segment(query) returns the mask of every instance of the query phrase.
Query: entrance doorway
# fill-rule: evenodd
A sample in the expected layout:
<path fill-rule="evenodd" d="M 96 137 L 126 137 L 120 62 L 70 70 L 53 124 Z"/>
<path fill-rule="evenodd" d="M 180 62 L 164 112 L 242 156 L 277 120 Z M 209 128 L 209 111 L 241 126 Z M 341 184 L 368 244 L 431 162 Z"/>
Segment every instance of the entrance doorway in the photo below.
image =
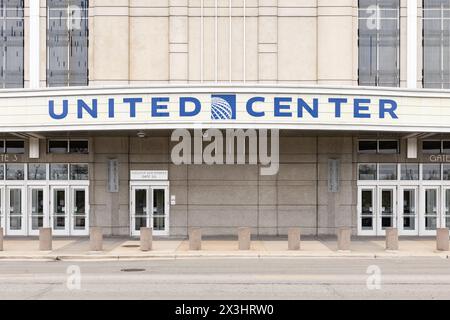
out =
<path fill-rule="evenodd" d="M 358 192 L 359 196 L 358 200 L 359 224 L 358 233 L 366 235 L 385 235 L 386 229 L 392 227 L 396 227 L 397 223 L 396 218 L 396 208 L 397 200 L 396 202 L 397 193 L 394 187 L 383 187 L 370 186 L 366 187 L 361 187 Z"/>
<path fill-rule="evenodd" d="M 0 164 L 0 224 L 6 236 L 38 236 L 40 227 L 53 228 L 53 236 L 85 236 L 89 234 L 89 186 L 88 165 L 78 164 L 71 164 L 54 166 L 49 164 L 19 164 L 9 165 Z M 56 170 L 62 168 L 61 172 Z"/>
<path fill-rule="evenodd" d="M 411 185 L 387 186 L 358 186 L 358 234 L 370 236 L 384 236 L 386 228 L 393 227 L 398 228 L 400 235 L 411 236 L 435 236 L 437 228 L 450 228 L 450 187 L 446 186 L 428 185 L 415 186 Z"/>
<path fill-rule="evenodd" d="M 418 192 L 418 187 L 412 186 L 401 186 L 399 189 L 399 222 L 398 226 L 400 234 L 405 235 L 418 235 L 418 231 L 419 221 L 418 217 L 419 209 L 418 205 L 419 201 Z"/>
<path fill-rule="evenodd" d="M 131 201 L 130 206 L 131 210 L 130 215 L 131 236 L 140 236 L 140 229 L 143 227 L 153 228 L 153 234 L 163 236 L 169 234 L 169 204 L 168 193 L 169 189 L 168 182 L 155 183 L 150 185 L 136 182 L 134 182 L 131 187 L 131 193 L 130 197 Z"/>
<path fill-rule="evenodd" d="M 25 209 L 26 205 L 24 190 L 24 187 L 15 187 L 6 187 L 6 234 L 14 236 L 26 235 L 27 231 L 26 226 L 26 213 Z"/>
<path fill-rule="evenodd" d="M 46 226 L 46 212 L 48 212 L 48 194 L 46 186 L 34 186 L 32 187 L 28 187 L 28 214 L 28 235 L 37 236 L 39 233 L 39 229 Z"/>

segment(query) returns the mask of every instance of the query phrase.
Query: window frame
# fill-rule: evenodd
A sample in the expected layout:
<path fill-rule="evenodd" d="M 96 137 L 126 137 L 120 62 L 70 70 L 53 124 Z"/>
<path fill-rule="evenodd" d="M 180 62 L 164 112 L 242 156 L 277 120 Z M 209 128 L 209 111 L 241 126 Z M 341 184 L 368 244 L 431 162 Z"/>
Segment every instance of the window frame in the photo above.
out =
<path fill-rule="evenodd" d="M 58 155 L 59 154 L 68 154 L 69 152 L 69 144 L 68 139 L 47 139 L 47 153 L 50 154 Z M 66 143 L 66 152 L 62 153 L 60 153 L 50 152 L 50 143 L 54 141 L 59 142 L 65 141 Z"/>
<path fill-rule="evenodd" d="M 426 139 L 421 141 L 422 145 L 421 144 L 422 149 L 422 153 L 426 155 L 431 155 L 435 154 L 444 155 L 450 155 L 450 150 L 449 152 L 445 152 L 444 149 L 444 142 L 450 142 L 450 140 L 448 139 Z M 424 148 L 424 143 L 426 142 L 440 142 L 440 150 L 438 153 L 432 152 L 426 152 Z"/>
<path fill-rule="evenodd" d="M 450 9 L 446 9 L 442 7 L 438 9 L 429 9 L 425 8 L 425 0 L 422 0 L 422 62 L 422 87 L 426 89 L 448 89 L 450 86 L 450 77 L 448 82 L 444 82 L 444 68 L 443 64 L 444 56 L 444 48 L 443 43 L 444 31 L 443 23 L 445 19 L 450 20 L 450 16 L 445 18 L 444 11 L 447 10 L 450 14 Z M 429 19 L 430 20 L 439 20 L 441 25 L 440 32 L 440 52 L 441 56 L 440 67 L 440 88 L 431 86 L 434 84 L 439 84 L 437 83 L 426 83 L 426 74 L 425 70 L 426 62 L 426 55 L 425 51 L 426 37 L 425 27 L 426 27 L 425 21 Z M 440 14 L 440 18 L 426 18 L 426 10 L 439 10 Z M 449 66 L 449 73 L 450 71 L 450 64 Z"/>
<path fill-rule="evenodd" d="M 16 87 L 11 87 L 14 88 L 21 89 L 25 88 L 25 60 L 26 52 L 25 47 L 26 43 L 25 39 L 26 35 L 25 20 L 26 13 L 25 12 L 25 0 L 23 0 L 22 3 L 22 24 L 23 28 L 22 47 L 23 50 L 22 55 L 23 56 L 22 63 L 22 82 L 20 86 Z M 0 81 L 0 88 L 4 89 L 8 88 L 4 85 L 6 85 L 6 81 L 1 80 L 3 81 Z M 0 20 L 4 20 L 2 15 Z M 16 19 L 18 19 L 17 16 Z M 5 148 L 6 150 L 6 145 Z"/>
<path fill-rule="evenodd" d="M 25 140 L 17 139 L 4 139 L 4 150 L 3 154 L 8 154 L 25 155 L 26 153 L 26 145 Z M 15 142 L 22 142 L 23 144 L 23 152 L 15 153 L 8 153 L 7 143 L 10 141 Z"/>
<path fill-rule="evenodd" d="M 389 182 L 390 181 L 399 181 L 401 177 L 399 177 L 399 167 L 398 163 L 378 163 L 377 166 L 377 181 Z M 381 169 L 379 169 L 383 166 L 395 166 L 395 179 L 381 179 Z"/>
<path fill-rule="evenodd" d="M 376 30 L 376 49 L 377 55 L 375 80 L 373 84 L 368 84 L 362 83 L 361 78 L 361 61 L 360 57 L 361 39 L 361 30 L 360 26 L 361 20 L 368 20 L 364 17 L 361 17 L 360 13 L 362 9 L 361 8 L 361 2 L 362 1 L 358 0 L 358 8 L 357 10 L 358 14 L 357 18 L 358 24 L 358 35 L 357 39 L 358 55 L 358 86 L 370 86 L 381 87 L 392 87 L 390 86 L 380 86 L 380 77 L 379 73 L 380 69 L 380 61 L 379 57 L 380 45 L 380 31 L 382 29 Z M 396 8 L 397 14 L 395 18 L 397 22 L 396 34 L 397 38 L 396 44 L 397 44 L 396 52 L 397 56 L 396 71 L 396 83 L 394 88 L 399 88 L 401 84 L 401 20 L 401 0 L 395 0 L 398 1 L 398 8 Z M 380 22 L 384 20 L 395 19 L 393 18 L 381 18 L 381 13 L 377 18 L 377 23 L 382 23 Z M 378 0 L 375 0 L 375 5 L 379 6 Z M 388 9 L 382 9 L 379 11 L 386 10 Z"/>
<path fill-rule="evenodd" d="M 371 162 L 369 163 L 358 163 L 357 170 L 358 170 L 357 175 L 358 181 L 378 181 L 378 163 Z M 362 179 L 360 179 L 361 175 L 361 166 L 375 166 L 375 179 L 368 180 Z"/>
<path fill-rule="evenodd" d="M 86 155 L 90 154 L 90 143 L 89 139 L 69 139 L 69 145 L 68 152 L 69 154 L 82 155 Z M 87 151 L 86 153 L 72 152 L 71 151 L 71 143 L 75 141 L 80 142 L 86 142 L 87 144 Z"/>
<path fill-rule="evenodd" d="M 70 163 L 69 166 L 69 181 L 89 181 L 90 179 L 90 173 L 89 164 L 87 163 Z M 86 166 L 87 168 L 87 179 L 80 180 L 74 179 L 72 179 L 72 167 L 74 166 Z"/>
<path fill-rule="evenodd" d="M 50 16 L 49 11 L 50 9 L 49 4 L 49 0 L 46 0 L 46 87 L 68 87 L 75 86 L 70 83 L 70 57 L 67 62 L 68 68 L 67 66 L 68 76 L 67 82 L 62 86 L 50 85 L 49 80 L 49 65 L 50 61 L 49 44 L 49 30 L 50 24 L 49 26 Z M 86 67 L 86 84 L 83 86 L 89 86 L 90 80 L 89 55 L 90 40 L 89 17 L 90 4 L 89 0 L 85 0 L 87 1 L 86 11 L 87 11 L 86 17 L 87 23 L 86 22 L 87 28 L 87 37 L 86 42 L 87 40 Z M 68 45 L 68 51 L 70 51 L 70 42 Z M 70 38 L 70 33 L 69 29 L 67 33 Z M 67 11 L 70 6 L 70 2 L 67 7 Z"/>
<path fill-rule="evenodd" d="M 396 154 L 400 154 L 400 141 L 397 139 L 381 139 L 377 140 L 377 154 L 390 155 Z M 380 146 L 380 142 L 396 142 L 397 146 L 396 152 L 392 153 L 388 152 L 381 152 Z"/>
<path fill-rule="evenodd" d="M 357 148 L 357 153 L 361 155 L 375 155 L 373 154 L 380 155 L 397 155 L 401 153 L 400 139 L 358 139 Z M 395 141 L 397 144 L 397 150 L 395 153 L 383 152 L 380 151 L 380 142 L 393 142 Z M 376 142 L 376 148 L 375 152 L 365 152 L 361 151 L 360 146 L 360 142 L 365 142 L 363 141 Z"/>
<path fill-rule="evenodd" d="M 54 138 L 50 138 L 48 139 L 47 140 L 47 152 L 48 154 L 61 155 L 65 154 L 82 155 L 89 155 L 91 150 L 90 145 L 90 140 L 85 138 L 76 139 L 68 139 Z M 50 143 L 53 141 L 65 141 L 67 145 L 66 152 L 64 153 L 56 153 L 50 152 Z M 87 153 L 84 153 L 70 152 L 71 148 L 71 142 L 73 141 L 82 141 L 87 143 Z"/>

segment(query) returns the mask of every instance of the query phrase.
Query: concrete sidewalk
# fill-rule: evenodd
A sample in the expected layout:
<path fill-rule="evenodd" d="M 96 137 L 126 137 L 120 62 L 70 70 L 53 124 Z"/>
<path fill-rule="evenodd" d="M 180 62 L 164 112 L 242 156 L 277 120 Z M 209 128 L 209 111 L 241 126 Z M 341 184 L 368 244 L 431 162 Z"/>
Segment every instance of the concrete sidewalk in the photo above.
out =
<path fill-rule="evenodd" d="M 400 250 L 393 252 L 386 251 L 384 238 L 376 238 L 372 239 L 360 238 L 352 240 L 352 250 L 348 252 L 338 252 L 336 239 L 310 239 L 302 240 L 300 251 L 287 251 L 287 240 L 282 239 L 258 240 L 252 241 L 251 251 L 239 251 L 237 241 L 229 240 L 203 240 L 201 251 L 189 251 L 189 244 L 187 240 L 153 240 L 153 251 L 145 252 L 140 251 L 140 242 L 134 239 L 124 238 L 104 238 L 104 252 L 89 252 L 89 239 L 85 238 L 69 239 L 54 239 L 52 252 L 42 252 L 38 250 L 39 244 L 37 239 L 24 239 L 6 238 L 4 242 L 4 251 L 0 252 L 0 260 L 73 260 L 77 261 L 90 260 L 141 260 L 158 258 L 165 259 L 196 258 L 220 258 L 229 257 L 252 258 L 302 258 L 333 257 L 364 258 L 370 259 L 396 257 L 437 257 L 449 259 L 450 252 L 441 252 L 436 250 L 436 243 L 434 238 L 410 238 L 400 239 Z"/>

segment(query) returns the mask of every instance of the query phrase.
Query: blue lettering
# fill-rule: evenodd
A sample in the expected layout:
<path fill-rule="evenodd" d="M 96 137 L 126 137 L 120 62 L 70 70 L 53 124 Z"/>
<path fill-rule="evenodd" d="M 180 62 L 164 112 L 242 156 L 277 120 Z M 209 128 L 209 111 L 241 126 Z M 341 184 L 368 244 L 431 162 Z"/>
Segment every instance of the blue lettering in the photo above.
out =
<path fill-rule="evenodd" d="M 329 103 L 334 103 L 335 105 L 335 117 L 337 118 L 341 118 L 342 104 L 344 104 L 348 102 L 348 99 L 344 98 L 329 98 Z"/>
<path fill-rule="evenodd" d="M 49 114 L 51 118 L 57 120 L 61 120 L 67 117 L 68 113 L 68 100 L 63 100 L 63 108 L 61 113 L 60 114 L 56 114 L 55 111 L 55 104 L 54 100 L 50 100 L 49 103 Z"/>
<path fill-rule="evenodd" d="M 115 116 L 115 100 L 112 98 L 111 97 L 108 101 L 108 114 L 109 118 L 114 118 Z"/>
<path fill-rule="evenodd" d="M 312 108 L 304 101 L 305 100 L 301 98 L 299 99 L 298 100 L 298 116 L 299 118 L 303 118 L 304 113 L 303 112 L 304 108 L 313 118 L 318 118 L 319 114 L 318 115 L 319 109 L 318 111 L 319 105 L 319 101 L 317 98 L 313 99 L 313 106 Z"/>
<path fill-rule="evenodd" d="M 201 103 L 198 99 L 191 97 L 181 97 L 180 100 L 180 116 L 183 117 L 193 117 L 199 114 L 201 110 Z M 186 108 L 186 104 L 189 103 L 193 103 L 195 109 L 192 111 L 187 111 Z"/>
<path fill-rule="evenodd" d="M 387 113 L 390 115 L 392 119 L 398 119 L 398 117 L 395 111 L 397 110 L 398 106 L 396 102 L 392 100 L 387 100 L 381 99 L 380 102 L 380 117 L 381 119 L 385 119 Z"/>
<path fill-rule="evenodd" d="M 248 101 L 246 106 L 248 114 L 254 117 L 263 117 L 265 116 L 265 112 L 260 112 L 254 111 L 253 106 L 256 102 L 265 102 L 265 98 L 263 97 L 255 97 L 248 100 Z"/>
<path fill-rule="evenodd" d="M 363 113 L 361 112 L 368 111 L 369 111 L 369 106 L 367 105 L 371 103 L 371 100 L 369 99 L 355 99 L 354 102 L 354 117 L 357 118 L 371 118 L 371 117 L 370 113 Z"/>
<path fill-rule="evenodd" d="M 98 116 L 97 99 L 92 99 L 92 106 L 90 106 L 83 101 L 82 99 L 78 99 L 77 102 L 77 113 L 78 119 L 83 119 L 83 110 L 87 112 L 92 118 L 97 118 Z"/>
<path fill-rule="evenodd" d="M 292 103 L 292 98 L 280 97 L 274 99 L 274 111 L 275 117 L 292 117 L 292 112 L 283 112 L 283 110 L 290 110 L 290 105 L 284 105 L 281 103 Z"/>
<path fill-rule="evenodd" d="M 143 99 L 141 98 L 124 98 L 123 101 L 124 103 L 128 103 L 130 106 L 130 116 L 131 118 L 135 118 L 136 116 L 136 107 L 137 103 L 142 103 L 143 101 Z"/>
<path fill-rule="evenodd" d="M 170 116 L 168 112 L 162 112 L 162 110 L 166 110 L 168 109 L 168 105 L 166 104 L 158 104 L 161 103 L 167 103 L 169 102 L 169 98 L 152 98 L 152 116 L 155 117 L 168 117 Z"/>

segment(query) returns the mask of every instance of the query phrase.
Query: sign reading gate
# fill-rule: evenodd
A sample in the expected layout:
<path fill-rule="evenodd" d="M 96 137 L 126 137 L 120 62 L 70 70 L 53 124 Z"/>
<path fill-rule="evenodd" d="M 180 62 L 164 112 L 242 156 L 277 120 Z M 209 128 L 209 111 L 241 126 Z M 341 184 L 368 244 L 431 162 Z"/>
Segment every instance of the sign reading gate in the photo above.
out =
<path fill-rule="evenodd" d="M 130 180 L 135 181 L 159 181 L 168 180 L 168 171 L 152 171 L 136 170 L 132 170 L 130 173 Z"/>

